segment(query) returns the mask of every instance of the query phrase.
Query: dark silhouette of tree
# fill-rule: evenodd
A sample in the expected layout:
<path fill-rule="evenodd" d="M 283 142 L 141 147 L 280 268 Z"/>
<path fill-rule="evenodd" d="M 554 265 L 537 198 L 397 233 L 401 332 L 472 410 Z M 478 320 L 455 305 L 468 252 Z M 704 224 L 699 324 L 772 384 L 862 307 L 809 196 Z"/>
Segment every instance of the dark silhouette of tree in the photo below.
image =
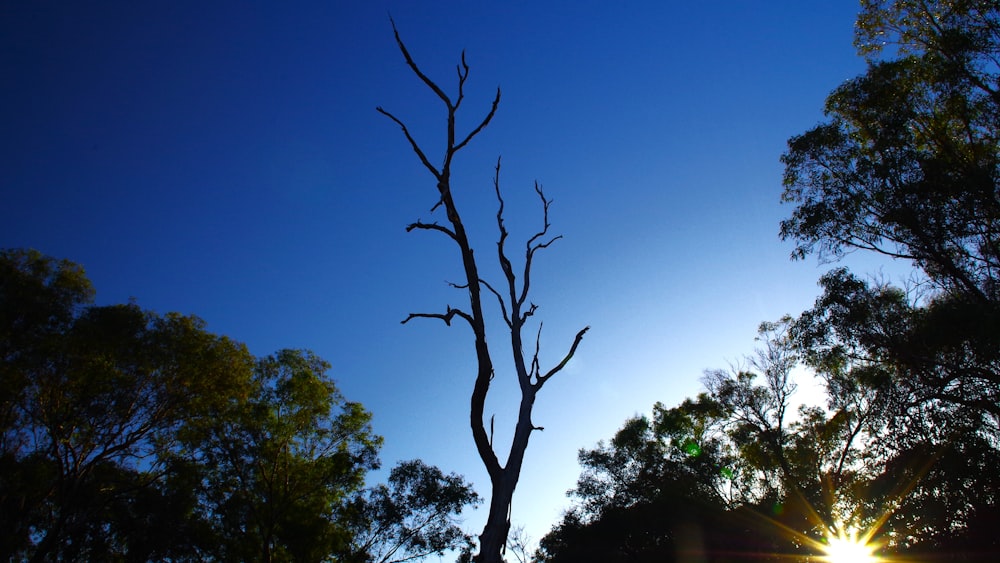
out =
<path fill-rule="evenodd" d="M 420 559 L 433 554 L 441 555 L 446 550 L 460 547 L 465 551 L 472 551 L 472 538 L 465 533 L 456 519 L 466 505 L 479 503 L 480 499 L 469 484 L 458 474 L 445 475 L 440 469 L 426 465 L 418 459 L 399 463 L 391 472 L 387 484 L 381 484 L 371 488 L 354 500 L 348 508 L 355 523 L 352 529 L 353 540 L 348 555 L 341 560 L 377 563 L 395 563 Z"/>
<path fill-rule="evenodd" d="M 823 292 L 809 311 L 767 327 L 782 329 L 781 337 L 747 368 L 707 373 L 707 393 L 672 410 L 654 406 L 654 419 L 683 420 L 694 412 L 712 412 L 713 427 L 724 429 L 709 447 L 690 447 L 728 471 L 741 493 L 723 508 L 728 517 L 738 510 L 758 514 L 765 525 L 751 529 L 763 539 L 782 529 L 772 551 L 764 545 L 736 547 L 737 555 L 758 548 L 757 555 L 817 552 L 829 530 L 848 526 L 874 534 L 886 555 L 923 560 L 995 561 L 999 550 L 996 536 L 1000 451 L 1000 90 L 1000 3 L 980 0 L 863 0 L 855 42 L 869 63 L 866 73 L 839 86 L 826 101 L 827 122 L 791 139 L 786 155 L 783 200 L 796 206 L 781 226 L 781 237 L 795 242 L 794 259 L 813 253 L 828 261 L 858 250 L 909 261 L 917 272 L 906 289 L 860 278 L 841 267 L 821 278 Z M 580 453 L 584 471 L 575 493 L 583 500 L 541 543 L 543 561 L 668 561 L 676 559 L 677 524 L 656 522 L 676 512 L 677 503 L 657 504 L 665 487 L 689 465 L 676 457 L 676 439 L 642 417 L 628 421 L 610 445 Z M 790 369 L 799 360 L 822 380 L 827 404 L 803 406 L 794 421 L 789 417 Z M 718 490 L 710 473 L 698 473 L 697 484 L 680 490 Z M 706 560 L 724 559 L 714 538 L 704 540 Z M 891 58 L 879 59 L 892 44 Z"/>
<path fill-rule="evenodd" d="M 401 464 L 390 475 L 391 488 L 362 489 L 366 472 L 378 466 L 377 452 L 382 440 L 370 428 L 370 414 L 360 404 L 346 400 L 326 373 L 330 366 L 310 352 L 286 349 L 265 358 L 254 358 L 242 344 L 206 331 L 200 318 L 170 314 L 161 316 L 132 305 L 94 306 L 91 301 L 93 290 L 81 267 L 30 251 L 0 250 L 0 456 L 0 559 L 22 561 L 365 561 L 384 561 L 375 548 L 396 540 L 410 560 L 468 544 L 453 518 L 477 496 L 462 479 L 416 461 Z M 382 510 L 358 511 L 359 503 L 379 500 Z M 370 542 L 364 531 L 380 530 L 379 540 Z"/>
<path fill-rule="evenodd" d="M 192 461 L 199 474 L 199 517 L 209 524 L 218 540 L 207 554 L 221 560 L 262 561 L 320 561 L 346 550 L 352 536 L 338 514 L 361 488 L 366 471 L 377 466 L 377 452 L 382 439 L 374 434 L 370 425 L 371 414 L 358 403 L 346 401 L 326 373 L 330 366 L 311 353 L 295 350 L 283 350 L 257 361 L 245 394 L 233 398 L 212 416 L 190 421 L 184 432 L 184 459 Z"/>
<path fill-rule="evenodd" d="M 785 156 L 784 200 L 795 205 L 791 217 L 781 223 L 781 236 L 796 241 L 796 257 L 817 251 L 821 258 L 834 258 L 853 250 L 870 251 L 911 262 L 921 275 L 922 293 L 892 304 L 893 325 L 891 333 L 876 325 L 841 316 L 837 328 L 846 330 L 872 361 L 887 361 L 907 373 L 899 381 L 916 383 L 925 397 L 975 406 L 1000 418 L 1000 170 L 1000 70 L 996 63 L 1000 47 L 1000 7 L 995 2 L 975 1 L 949 2 L 928 0 L 919 2 L 864 2 L 856 33 L 860 52 L 870 57 L 869 71 L 837 88 L 826 101 L 827 122 L 791 140 Z M 848 302 L 858 296 L 880 292 L 842 271 L 824 279 L 825 296 L 812 313 L 815 338 L 837 339 L 819 330 L 826 320 L 835 320 L 841 311 L 861 308 Z M 897 46 L 897 59 L 875 60 L 887 43 Z"/>
<path fill-rule="evenodd" d="M 787 498 L 780 494 L 782 471 L 758 452 L 769 446 L 749 440 L 742 444 L 734 441 L 740 432 L 745 432 L 740 416 L 707 393 L 669 409 L 657 402 L 652 417 L 638 416 L 628 420 L 608 443 L 599 443 L 595 449 L 581 451 L 579 456 L 583 471 L 572 494 L 579 501 L 541 541 L 536 560 L 548 562 L 741 561 L 785 560 L 815 552 L 802 547 L 803 532 L 793 536 L 786 532 L 805 528 L 800 521 L 803 512 L 784 503 L 780 516 L 773 513 L 774 504 Z M 762 475 L 778 489 L 759 485 Z"/>
<path fill-rule="evenodd" d="M 584 328 L 577 333 L 567 354 L 552 369 L 542 370 L 539 358 L 541 324 L 536 333 L 533 352 L 526 355 L 524 329 L 538 307 L 529 300 L 532 264 L 537 252 L 549 246 L 561 237 L 550 235 L 548 213 L 550 203 L 537 182 L 534 188 L 541 202 L 543 214 L 542 228 L 526 241 L 523 268 L 519 274 L 509 256 L 507 246 L 508 233 L 504 221 L 504 202 L 500 187 L 500 163 L 498 159 L 494 177 L 494 188 L 498 202 L 497 223 L 499 234 L 496 257 L 504 275 L 501 284 L 493 285 L 481 276 L 469 237 L 453 195 L 451 183 L 452 162 L 456 154 L 490 123 L 500 102 L 500 92 L 498 88 L 490 110 L 477 126 L 462 137 L 456 129 L 456 116 L 464 98 L 464 87 L 470 72 L 463 53 L 457 69 L 458 85 L 454 99 L 422 72 L 406 48 L 393 22 L 396 42 L 409 68 L 441 100 L 447 111 L 445 149 L 441 165 L 435 165 L 416 141 L 402 120 L 379 106 L 378 111 L 398 125 L 418 158 L 436 181 L 437 201 L 430 211 L 443 207 L 448 223 L 415 221 L 406 230 L 425 230 L 440 233 L 456 244 L 460 254 L 466 281 L 454 287 L 468 291 L 468 308 L 447 307 L 444 313 L 412 313 L 403 322 L 418 318 L 439 319 L 449 325 L 457 318 L 471 327 L 475 341 L 474 346 L 478 366 L 471 397 L 470 422 L 476 449 L 490 477 L 492 489 L 487 520 L 479 539 L 479 553 L 475 559 L 480 563 L 500 563 L 510 527 L 511 500 L 519 478 L 530 435 L 537 428 L 530 417 L 536 397 L 543 386 L 570 361 L 588 328 Z M 485 403 L 495 371 L 488 340 L 482 300 L 484 289 L 489 299 L 496 298 L 509 334 L 509 348 L 521 394 L 514 434 L 505 463 L 499 458 L 485 420 Z"/>
<path fill-rule="evenodd" d="M 4 251 L 0 256 L 0 302 L 4 311 L 0 331 L 17 335 L 7 342 L 0 368 L 4 386 L 12 391 L 6 398 L 2 459 L 6 469 L 0 479 L 0 500 L 5 505 L 4 518 L 13 520 L 5 528 L 4 556 L 33 560 L 102 559 L 121 550 L 127 542 L 120 533 L 139 493 L 152 495 L 165 468 L 158 454 L 175 447 L 177 433 L 185 421 L 209 412 L 236 392 L 249 376 L 252 358 L 242 345 L 204 331 L 200 319 L 173 314 L 159 316 L 133 305 L 90 306 L 91 288 L 79 267 L 28 251 Z"/>
<path fill-rule="evenodd" d="M 916 274 L 905 289 L 862 278 L 841 267 L 821 278 L 822 296 L 790 326 L 791 338 L 805 362 L 825 380 L 832 396 L 845 390 L 877 410 L 844 408 L 858 415 L 854 427 L 864 424 L 866 475 L 855 498 L 861 512 L 895 511 L 883 524 L 893 530 L 897 549 L 939 551 L 962 542 L 961 551 L 970 557 L 997 551 L 995 541 L 973 532 L 996 515 L 997 472 L 983 469 L 994 463 L 1000 432 L 1000 71 L 1000 5 L 993 1 L 865 0 L 856 27 L 856 46 L 869 63 L 866 73 L 841 85 L 826 99 L 827 122 L 791 139 L 785 156 L 784 200 L 796 206 L 781 226 L 781 237 L 796 242 L 795 258 L 816 252 L 821 259 L 834 259 L 858 249 L 910 262 Z"/>
<path fill-rule="evenodd" d="M 882 379 L 866 366 L 851 370 L 841 363 L 813 366 L 825 385 L 826 405 L 801 405 L 797 417 L 787 413 L 793 401 L 794 383 L 788 378 L 799 352 L 791 319 L 763 325 L 764 345 L 758 354 L 734 369 L 708 371 L 704 380 L 707 391 L 671 409 L 656 403 L 651 417 L 638 416 L 626 421 L 610 442 L 579 453 L 583 471 L 573 492 L 577 503 L 539 544 L 541 561 L 680 561 L 691 550 L 706 561 L 817 556 L 832 531 L 870 531 L 885 553 L 922 556 L 954 548 L 967 557 L 988 560 L 995 551 L 995 539 L 981 532 L 994 518 L 999 483 L 990 468 L 1000 461 L 1000 452 L 984 428 L 983 413 L 962 405 L 921 403 L 913 406 L 900 386 L 875 384 Z"/>

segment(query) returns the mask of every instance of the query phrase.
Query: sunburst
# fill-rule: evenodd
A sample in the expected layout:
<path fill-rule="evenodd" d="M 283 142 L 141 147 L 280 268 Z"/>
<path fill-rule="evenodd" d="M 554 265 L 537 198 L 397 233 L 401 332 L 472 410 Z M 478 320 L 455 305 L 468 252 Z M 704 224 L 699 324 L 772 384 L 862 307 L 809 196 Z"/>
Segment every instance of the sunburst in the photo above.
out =
<path fill-rule="evenodd" d="M 869 534 L 864 534 L 859 537 L 858 533 L 852 530 L 848 531 L 840 530 L 829 535 L 826 544 L 821 548 L 824 554 L 822 560 L 831 563 L 875 563 L 881 560 L 874 554 L 879 546 L 871 543 Z"/>

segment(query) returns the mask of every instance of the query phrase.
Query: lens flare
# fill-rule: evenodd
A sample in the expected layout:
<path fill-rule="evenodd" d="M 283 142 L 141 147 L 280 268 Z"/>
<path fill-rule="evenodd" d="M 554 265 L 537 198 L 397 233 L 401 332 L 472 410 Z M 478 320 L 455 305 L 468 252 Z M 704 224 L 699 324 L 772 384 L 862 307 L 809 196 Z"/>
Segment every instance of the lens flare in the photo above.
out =
<path fill-rule="evenodd" d="M 856 532 L 847 533 L 840 531 L 828 538 L 827 543 L 823 547 L 824 555 L 823 560 L 829 563 L 875 563 L 880 560 L 873 553 L 877 547 L 868 543 L 866 538 L 859 538 Z"/>

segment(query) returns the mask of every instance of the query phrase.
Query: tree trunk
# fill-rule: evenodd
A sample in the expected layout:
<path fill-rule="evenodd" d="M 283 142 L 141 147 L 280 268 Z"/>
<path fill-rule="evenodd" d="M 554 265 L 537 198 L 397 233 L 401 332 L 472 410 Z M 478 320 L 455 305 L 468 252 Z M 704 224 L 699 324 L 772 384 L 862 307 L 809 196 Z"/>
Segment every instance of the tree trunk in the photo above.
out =
<path fill-rule="evenodd" d="M 506 470 L 501 473 L 499 481 L 492 481 L 492 494 L 487 522 L 480 537 L 479 553 L 475 559 L 476 563 L 503 563 L 502 556 L 510 526 L 509 514 L 512 498 L 516 485 L 516 479 L 510 479 Z"/>

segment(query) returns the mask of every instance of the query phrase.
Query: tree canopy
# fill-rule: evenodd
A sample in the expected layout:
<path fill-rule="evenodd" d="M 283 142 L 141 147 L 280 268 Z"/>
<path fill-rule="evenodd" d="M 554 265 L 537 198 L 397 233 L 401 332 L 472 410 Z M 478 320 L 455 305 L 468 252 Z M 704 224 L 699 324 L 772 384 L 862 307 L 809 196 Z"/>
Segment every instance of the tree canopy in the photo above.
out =
<path fill-rule="evenodd" d="M 704 393 L 672 409 L 654 405 L 652 419 L 642 416 L 627 421 L 611 442 L 579 453 L 584 470 L 574 492 L 579 502 L 542 541 L 537 561 L 580 561 L 597 552 L 608 561 L 684 560 L 686 538 L 697 537 L 699 555 L 709 561 L 734 559 L 733 551 L 713 533 L 721 529 L 756 542 L 736 549 L 740 554 L 773 557 L 823 555 L 831 539 L 857 532 L 886 554 L 993 561 L 1000 551 L 994 530 L 1000 510 L 1000 480 L 995 469 L 1000 459 L 1000 125 L 1000 5 L 990 1 L 864 0 L 857 24 L 856 45 L 869 64 L 866 72 L 835 89 L 826 101 L 827 121 L 788 141 L 782 200 L 794 206 L 779 235 L 795 243 L 793 259 L 815 254 L 827 262 L 860 250 L 911 263 L 914 274 L 902 287 L 836 267 L 820 279 L 822 293 L 809 310 L 762 326 L 760 353 L 733 369 L 706 372 Z M 792 409 L 796 369 L 821 381 L 824 402 Z"/>
<path fill-rule="evenodd" d="M 246 561 L 399 561 L 461 547 L 466 539 L 455 516 L 478 498 L 464 479 L 414 461 L 396 466 L 390 477 L 393 495 L 383 486 L 364 488 L 366 472 L 377 467 L 381 438 L 371 429 L 371 415 L 360 404 L 345 400 L 327 373 L 331 366 L 306 350 L 282 350 L 270 356 L 255 359 L 241 343 L 208 332 L 200 318 L 175 314 L 159 315 L 133 304 L 102 306 L 93 304 L 93 289 L 79 265 L 23 250 L 0 251 L 0 384 L 2 388 L 0 451 L 0 557 L 13 560 Z M 404 546 L 407 559 L 399 559 L 372 548 L 384 544 Z M 383 498 L 392 511 L 360 508 Z M 378 529 L 377 541 L 364 531 Z M 404 525 L 419 517 L 419 526 Z"/>

